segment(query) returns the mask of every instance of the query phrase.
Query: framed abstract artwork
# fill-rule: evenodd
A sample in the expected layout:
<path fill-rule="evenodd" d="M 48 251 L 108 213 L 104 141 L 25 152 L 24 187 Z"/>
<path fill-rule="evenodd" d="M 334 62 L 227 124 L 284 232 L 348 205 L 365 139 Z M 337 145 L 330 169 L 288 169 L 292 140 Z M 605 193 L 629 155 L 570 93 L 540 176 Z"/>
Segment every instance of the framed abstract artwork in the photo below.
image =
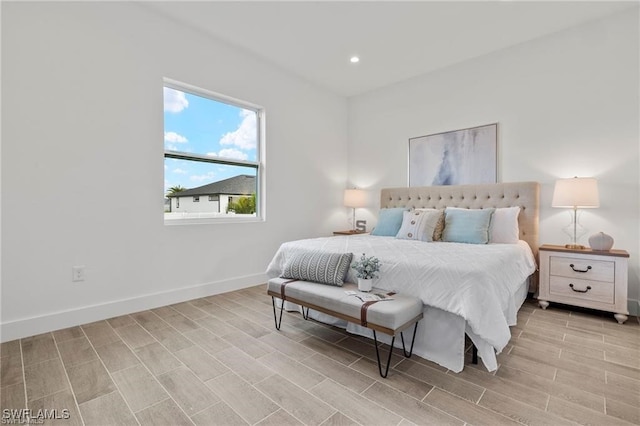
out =
<path fill-rule="evenodd" d="M 418 137 L 409 139 L 409 186 L 423 186 L 497 183 L 497 123 Z"/>

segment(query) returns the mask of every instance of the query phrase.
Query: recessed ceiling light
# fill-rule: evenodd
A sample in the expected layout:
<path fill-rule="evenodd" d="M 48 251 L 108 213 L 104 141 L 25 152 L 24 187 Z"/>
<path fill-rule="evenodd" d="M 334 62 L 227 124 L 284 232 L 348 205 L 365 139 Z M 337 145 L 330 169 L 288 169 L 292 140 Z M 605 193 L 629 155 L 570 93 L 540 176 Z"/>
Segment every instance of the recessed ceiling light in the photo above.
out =
<path fill-rule="evenodd" d="M 353 63 L 358 63 L 360 60 L 361 59 L 357 56 L 353 56 L 350 58 L 350 62 Z"/>

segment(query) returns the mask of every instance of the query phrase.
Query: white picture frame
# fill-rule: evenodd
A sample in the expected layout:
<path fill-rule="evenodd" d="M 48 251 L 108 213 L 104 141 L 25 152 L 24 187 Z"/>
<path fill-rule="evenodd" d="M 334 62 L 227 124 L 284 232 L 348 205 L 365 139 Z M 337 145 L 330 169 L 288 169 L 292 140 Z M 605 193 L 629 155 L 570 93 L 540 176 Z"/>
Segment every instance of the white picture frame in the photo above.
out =
<path fill-rule="evenodd" d="M 428 135 L 409 139 L 409 186 L 428 186 L 497 183 L 497 146 L 498 122 L 480 126 Z"/>

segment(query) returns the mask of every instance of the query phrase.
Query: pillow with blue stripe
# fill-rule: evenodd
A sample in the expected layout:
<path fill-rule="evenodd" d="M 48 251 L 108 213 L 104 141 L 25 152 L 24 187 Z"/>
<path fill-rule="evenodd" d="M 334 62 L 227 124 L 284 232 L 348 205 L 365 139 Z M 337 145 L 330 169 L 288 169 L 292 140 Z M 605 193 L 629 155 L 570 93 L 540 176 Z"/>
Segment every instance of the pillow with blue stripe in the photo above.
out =
<path fill-rule="evenodd" d="M 403 213 L 409 209 L 405 208 L 383 208 L 379 210 L 378 221 L 374 229 L 372 230 L 371 235 L 380 236 L 390 236 L 395 237 L 400 229 L 403 221 Z"/>
<path fill-rule="evenodd" d="M 444 242 L 452 242 L 476 244 L 487 244 L 489 240 L 489 230 L 492 216 L 494 212 L 495 208 L 479 209 L 471 209 L 446 207 L 445 211 L 445 225 L 442 238 Z"/>

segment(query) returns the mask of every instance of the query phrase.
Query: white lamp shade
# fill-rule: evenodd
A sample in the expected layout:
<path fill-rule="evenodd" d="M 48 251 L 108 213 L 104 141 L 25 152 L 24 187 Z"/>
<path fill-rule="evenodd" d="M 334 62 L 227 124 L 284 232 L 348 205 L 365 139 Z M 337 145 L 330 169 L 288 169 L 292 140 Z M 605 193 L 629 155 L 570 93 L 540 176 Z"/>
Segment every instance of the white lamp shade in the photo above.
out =
<path fill-rule="evenodd" d="M 346 189 L 344 193 L 344 204 L 346 207 L 357 208 L 366 206 L 367 201 L 366 192 L 362 190 L 358 189 Z"/>
<path fill-rule="evenodd" d="M 599 207 L 599 194 L 596 178 L 583 178 L 575 177 L 566 179 L 558 179 L 555 184 L 552 202 L 552 207 L 571 208 L 594 208 Z"/>

